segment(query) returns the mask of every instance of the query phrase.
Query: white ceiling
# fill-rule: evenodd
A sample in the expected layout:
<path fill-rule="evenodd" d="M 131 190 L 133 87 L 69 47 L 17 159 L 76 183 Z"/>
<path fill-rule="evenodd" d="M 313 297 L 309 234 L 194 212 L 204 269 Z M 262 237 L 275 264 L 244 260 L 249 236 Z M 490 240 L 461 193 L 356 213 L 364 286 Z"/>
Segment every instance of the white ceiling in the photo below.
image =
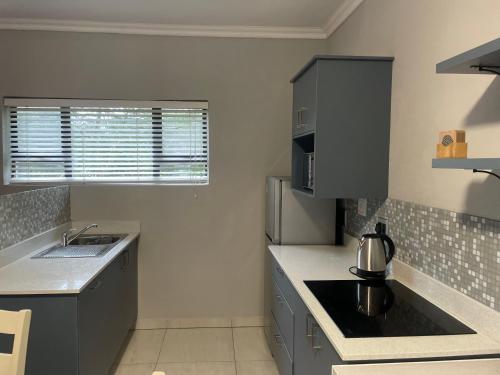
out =
<path fill-rule="evenodd" d="M 51 24 L 53 29 L 72 26 L 81 28 L 73 31 L 93 31 L 82 29 L 85 27 L 122 29 L 149 30 L 152 35 L 154 29 L 196 30 L 243 31 L 259 30 L 268 33 L 276 32 L 298 34 L 328 34 L 348 17 L 363 0 L 0 0 L 0 29 L 50 29 Z"/>

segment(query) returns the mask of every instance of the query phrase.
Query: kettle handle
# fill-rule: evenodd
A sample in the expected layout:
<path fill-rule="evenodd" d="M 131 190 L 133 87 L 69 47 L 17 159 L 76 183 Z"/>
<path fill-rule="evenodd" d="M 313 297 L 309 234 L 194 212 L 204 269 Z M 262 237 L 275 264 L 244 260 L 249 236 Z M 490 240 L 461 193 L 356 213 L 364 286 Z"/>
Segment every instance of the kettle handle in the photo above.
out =
<path fill-rule="evenodd" d="M 390 237 L 384 234 L 382 234 L 381 237 L 381 239 L 387 243 L 389 248 L 388 251 L 388 255 L 386 252 L 386 264 L 388 264 L 392 259 L 395 253 L 395 247 L 394 243 Z"/>

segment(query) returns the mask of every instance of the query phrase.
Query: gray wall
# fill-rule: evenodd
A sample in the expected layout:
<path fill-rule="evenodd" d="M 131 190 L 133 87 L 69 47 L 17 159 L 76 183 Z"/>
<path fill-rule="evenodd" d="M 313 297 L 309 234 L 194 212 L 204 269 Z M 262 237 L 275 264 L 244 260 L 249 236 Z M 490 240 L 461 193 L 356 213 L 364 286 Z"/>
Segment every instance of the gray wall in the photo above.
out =
<path fill-rule="evenodd" d="M 500 78 L 490 75 L 444 75 L 435 73 L 436 63 L 496 38 L 500 36 L 500 2 L 496 0 L 366 0 L 328 40 L 330 53 L 343 54 L 389 55 L 395 57 L 393 72 L 389 196 L 395 199 L 493 218 L 500 219 L 500 180 L 484 175 L 473 175 L 471 171 L 431 169 L 431 159 L 435 156 L 439 130 L 466 129 L 470 157 L 500 157 L 500 105 Z"/>
<path fill-rule="evenodd" d="M 140 245 L 140 316 L 148 318 L 187 318 L 261 316 L 264 230 L 264 176 L 271 174 L 288 174 L 290 169 L 291 89 L 289 79 L 314 53 L 324 53 L 325 41 L 169 37 L 37 32 L 4 32 L 0 33 L 2 51 L 0 58 L 0 96 L 148 99 L 207 99 L 210 106 L 210 185 L 202 187 L 147 186 L 141 187 L 72 187 L 71 192 L 72 215 L 74 220 L 111 219 L 138 219 L 143 223 Z"/>
<path fill-rule="evenodd" d="M 436 63 L 500 36 L 500 2 L 496 0 L 366 0 L 328 40 L 328 52 L 338 54 L 394 55 L 392 103 L 389 197 L 387 201 L 369 200 L 368 218 L 356 215 L 356 201 L 348 201 L 348 232 L 356 236 L 373 230 L 378 214 L 389 218 L 389 232 L 397 243 L 397 256 L 412 266 L 491 307 L 500 310 L 498 240 L 500 232 L 500 180 L 482 175 L 473 175 L 471 171 L 431 169 L 431 159 L 435 156 L 438 131 L 453 129 L 466 129 L 470 157 L 500 157 L 500 79 L 490 75 L 439 75 L 434 72 Z"/>

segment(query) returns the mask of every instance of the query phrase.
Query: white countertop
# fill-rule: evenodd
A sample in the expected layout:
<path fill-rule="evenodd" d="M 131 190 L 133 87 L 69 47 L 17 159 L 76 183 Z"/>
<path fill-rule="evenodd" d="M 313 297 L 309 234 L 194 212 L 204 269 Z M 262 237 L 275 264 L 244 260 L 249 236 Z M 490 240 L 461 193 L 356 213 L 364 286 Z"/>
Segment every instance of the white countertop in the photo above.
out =
<path fill-rule="evenodd" d="M 111 225 L 108 223 L 88 232 L 89 233 L 128 234 L 125 238 L 119 242 L 108 252 L 104 256 L 88 258 L 42 258 L 32 259 L 31 257 L 52 246 L 58 244 L 61 240 L 54 240 L 62 230 L 57 228 L 50 233 L 46 233 L 39 236 L 45 236 L 45 244 L 41 245 L 39 238 L 33 238 L 26 242 L 0 252 L 0 256 L 4 251 L 9 254 L 23 252 L 22 257 L 0 267 L 0 295 L 64 294 L 75 294 L 79 293 L 109 264 L 121 253 L 123 249 L 139 236 L 139 225 L 120 225 L 115 223 Z M 82 223 L 73 223 L 75 227 L 80 227 Z M 63 227 L 68 228 L 69 224 Z"/>
<path fill-rule="evenodd" d="M 500 313 L 493 310 L 416 270 L 396 260 L 393 263 L 393 278 L 405 285 L 475 330 L 478 334 L 466 335 L 406 337 L 360 338 L 345 338 L 328 314 L 303 282 L 305 280 L 353 280 L 358 278 L 349 272 L 348 268 L 355 264 L 357 240 L 347 236 L 347 246 L 280 246 L 274 245 L 268 246 L 271 252 L 336 350 L 344 361 L 351 361 L 428 358 L 492 354 L 500 353 Z"/>
<path fill-rule="evenodd" d="M 477 360 L 438 361 L 430 362 L 414 362 L 381 364 L 351 365 L 333 366 L 333 370 L 332 375 L 419 375 L 423 374 L 430 375 L 500 375 L 500 359 L 479 359 Z"/>

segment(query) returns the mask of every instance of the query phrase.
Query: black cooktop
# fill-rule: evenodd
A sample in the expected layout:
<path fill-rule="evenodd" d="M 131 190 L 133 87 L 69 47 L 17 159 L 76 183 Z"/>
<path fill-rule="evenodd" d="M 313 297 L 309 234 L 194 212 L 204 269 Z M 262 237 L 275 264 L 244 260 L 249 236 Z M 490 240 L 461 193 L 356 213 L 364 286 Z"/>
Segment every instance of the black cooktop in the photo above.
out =
<path fill-rule="evenodd" d="M 394 280 L 373 281 L 359 280 L 336 280 L 334 281 L 305 281 L 305 283 L 342 332 L 346 338 L 379 337 L 423 336 L 472 334 L 476 332 L 400 283 Z"/>

